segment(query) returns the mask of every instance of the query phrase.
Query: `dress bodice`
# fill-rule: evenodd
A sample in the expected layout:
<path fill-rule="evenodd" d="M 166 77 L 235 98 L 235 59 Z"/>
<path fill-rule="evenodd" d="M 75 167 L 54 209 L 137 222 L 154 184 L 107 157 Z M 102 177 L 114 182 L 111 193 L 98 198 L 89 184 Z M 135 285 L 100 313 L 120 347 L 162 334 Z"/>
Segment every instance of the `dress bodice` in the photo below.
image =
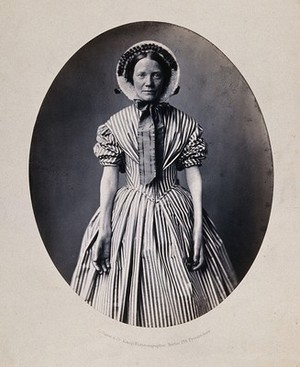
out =
<path fill-rule="evenodd" d="M 126 182 L 128 188 L 137 190 L 143 193 L 150 199 L 157 200 L 167 192 L 178 184 L 177 175 L 177 171 L 176 164 L 174 163 L 163 170 L 161 177 L 158 179 L 154 179 L 150 184 L 146 185 L 140 185 L 139 165 L 129 157 L 127 156 L 125 157 L 126 167 Z"/>
<path fill-rule="evenodd" d="M 202 160 L 205 158 L 207 150 L 206 144 L 202 137 L 202 129 L 195 120 L 183 112 L 168 104 L 161 118 L 164 128 L 162 171 L 160 179 L 154 179 L 154 181 L 145 186 L 140 184 L 139 169 L 139 159 L 137 134 L 141 112 L 134 104 L 114 114 L 104 125 L 99 126 L 97 137 L 97 143 L 94 148 L 94 153 L 99 159 L 100 164 L 113 166 L 118 165 L 121 172 L 126 172 L 127 180 L 127 186 L 133 189 L 140 190 L 150 195 L 162 195 L 177 184 L 177 171 L 195 165 L 201 165 Z"/>

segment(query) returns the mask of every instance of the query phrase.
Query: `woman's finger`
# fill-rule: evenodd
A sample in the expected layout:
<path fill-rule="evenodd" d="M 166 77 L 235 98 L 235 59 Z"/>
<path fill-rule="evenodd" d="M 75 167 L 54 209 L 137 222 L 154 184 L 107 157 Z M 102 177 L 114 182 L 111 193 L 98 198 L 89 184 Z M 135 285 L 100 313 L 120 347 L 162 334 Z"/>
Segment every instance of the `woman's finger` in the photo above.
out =
<path fill-rule="evenodd" d="M 101 267 L 104 273 L 107 273 L 108 271 L 107 267 L 106 266 L 105 262 L 101 261 Z"/>
<path fill-rule="evenodd" d="M 101 266 L 103 270 L 104 273 L 108 273 L 110 269 L 110 265 L 109 258 L 104 258 L 102 259 L 101 260 Z"/>
<path fill-rule="evenodd" d="M 101 267 L 98 265 L 97 260 L 95 262 L 93 259 L 92 263 L 95 269 L 96 269 L 101 275 L 103 271 Z"/>
<path fill-rule="evenodd" d="M 199 259 L 199 260 L 198 262 L 194 262 L 192 268 L 193 271 L 195 271 L 199 270 L 202 266 L 204 262 L 204 260 Z"/>
<path fill-rule="evenodd" d="M 108 257 L 105 261 L 106 266 L 108 270 L 111 268 L 110 260 Z"/>
<path fill-rule="evenodd" d="M 110 264 L 110 258 L 106 256 L 105 258 L 104 254 L 101 258 L 100 264 L 104 273 L 108 273 L 110 269 L 111 265 Z"/>
<path fill-rule="evenodd" d="M 199 270 L 202 264 L 201 265 L 198 261 L 198 263 L 194 263 L 192 267 L 192 271 L 196 271 Z"/>

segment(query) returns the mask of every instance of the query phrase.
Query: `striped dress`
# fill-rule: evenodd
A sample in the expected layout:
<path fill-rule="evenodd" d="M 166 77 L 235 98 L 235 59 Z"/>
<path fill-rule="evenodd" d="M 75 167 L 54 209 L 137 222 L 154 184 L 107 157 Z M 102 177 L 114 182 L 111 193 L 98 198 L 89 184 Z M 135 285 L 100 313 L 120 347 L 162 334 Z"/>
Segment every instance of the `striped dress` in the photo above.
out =
<path fill-rule="evenodd" d="M 109 273 L 100 275 L 94 268 L 92 262 L 92 247 L 98 234 L 99 216 L 100 208 L 96 211 L 85 232 L 77 265 L 73 275 L 71 286 L 87 302 L 106 316 L 131 325 L 147 327 L 167 327 L 187 322 L 200 316 L 212 309 L 225 299 L 236 285 L 235 275 L 222 241 L 216 231 L 214 225 L 203 210 L 203 237 L 205 264 L 199 271 L 189 271 L 186 263 L 192 249 L 193 215 L 193 206 L 190 193 L 178 184 L 177 171 L 194 165 L 200 165 L 206 154 L 206 145 L 202 138 L 202 129 L 194 120 L 178 109 L 168 105 L 162 118 L 165 129 L 162 177 L 145 186 L 140 184 L 137 132 L 141 112 L 134 104 L 113 115 L 104 125 L 99 126 L 94 152 L 102 165 L 117 165 L 126 171 L 127 184 L 118 190 L 115 197 L 112 216 L 111 259 L 111 269 Z"/>

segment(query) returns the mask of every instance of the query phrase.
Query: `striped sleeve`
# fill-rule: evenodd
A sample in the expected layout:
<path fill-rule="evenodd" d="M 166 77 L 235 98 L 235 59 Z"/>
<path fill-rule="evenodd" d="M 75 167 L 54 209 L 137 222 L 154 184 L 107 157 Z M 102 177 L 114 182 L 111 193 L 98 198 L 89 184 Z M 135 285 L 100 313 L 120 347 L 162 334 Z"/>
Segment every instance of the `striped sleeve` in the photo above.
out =
<path fill-rule="evenodd" d="M 203 138 L 202 139 L 202 134 L 203 130 L 200 125 L 195 122 L 194 127 L 192 131 L 182 152 L 177 161 L 177 169 L 180 170 L 193 166 L 201 166 L 202 160 L 206 158 L 207 152 L 207 144 Z"/>
<path fill-rule="evenodd" d="M 103 124 L 104 125 L 100 125 L 97 131 L 97 136 L 96 138 L 97 142 L 94 146 L 93 150 L 95 155 L 98 159 L 100 164 L 103 166 L 118 166 L 121 173 L 125 171 L 125 158 L 123 150 L 120 147 L 116 139 L 111 131 L 107 125 Z"/>

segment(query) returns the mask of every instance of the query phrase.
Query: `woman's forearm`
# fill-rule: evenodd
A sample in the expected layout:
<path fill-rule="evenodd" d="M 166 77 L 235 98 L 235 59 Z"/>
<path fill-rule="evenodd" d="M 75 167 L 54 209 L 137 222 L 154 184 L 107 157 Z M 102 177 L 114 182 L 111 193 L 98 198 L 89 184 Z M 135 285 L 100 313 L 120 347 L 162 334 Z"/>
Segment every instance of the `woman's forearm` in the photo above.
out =
<path fill-rule="evenodd" d="M 100 184 L 100 203 L 101 209 L 100 213 L 99 230 L 104 231 L 111 230 L 111 217 L 114 199 L 116 192 L 118 188 L 118 167 L 107 166 L 103 168 L 103 173 Z"/>
<path fill-rule="evenodd" d="M 201 236 L 202 232 L 202 180 L 200 170 L 198 166 L 193 166 L 186 169 L 186 176 L 188 187 L 190 191 L 192 198 L 194 210 L 194 234 L 197 234 Z"/>
<path fill-rule="evenodd" d="M 104 166 L 103 172 L 100 184 L 100 201 L 99 230 L 97 238 L 95 243 L 92 249 L 92 258 L 93 264 L 95 268 L 100 274 L 105 273 L 109 273 L 110 266 L 110 252 L 111 230 L 111 219 L 114 199 L 118 186 L 118 167 Z"/>
<path fill-rule="evenodd" d="M 204 251 L 202 237 L 202 180 L 199 167 L 198 166 L 194 166 L 186 169 L 186 174 L 187 182 L 192 198 L 194 210 L 194 217 L 193 240 L 193 248 L 191 252 L 191 258 L 189 262 L 192 271 L 198 271 L 204 262 Z"/>

